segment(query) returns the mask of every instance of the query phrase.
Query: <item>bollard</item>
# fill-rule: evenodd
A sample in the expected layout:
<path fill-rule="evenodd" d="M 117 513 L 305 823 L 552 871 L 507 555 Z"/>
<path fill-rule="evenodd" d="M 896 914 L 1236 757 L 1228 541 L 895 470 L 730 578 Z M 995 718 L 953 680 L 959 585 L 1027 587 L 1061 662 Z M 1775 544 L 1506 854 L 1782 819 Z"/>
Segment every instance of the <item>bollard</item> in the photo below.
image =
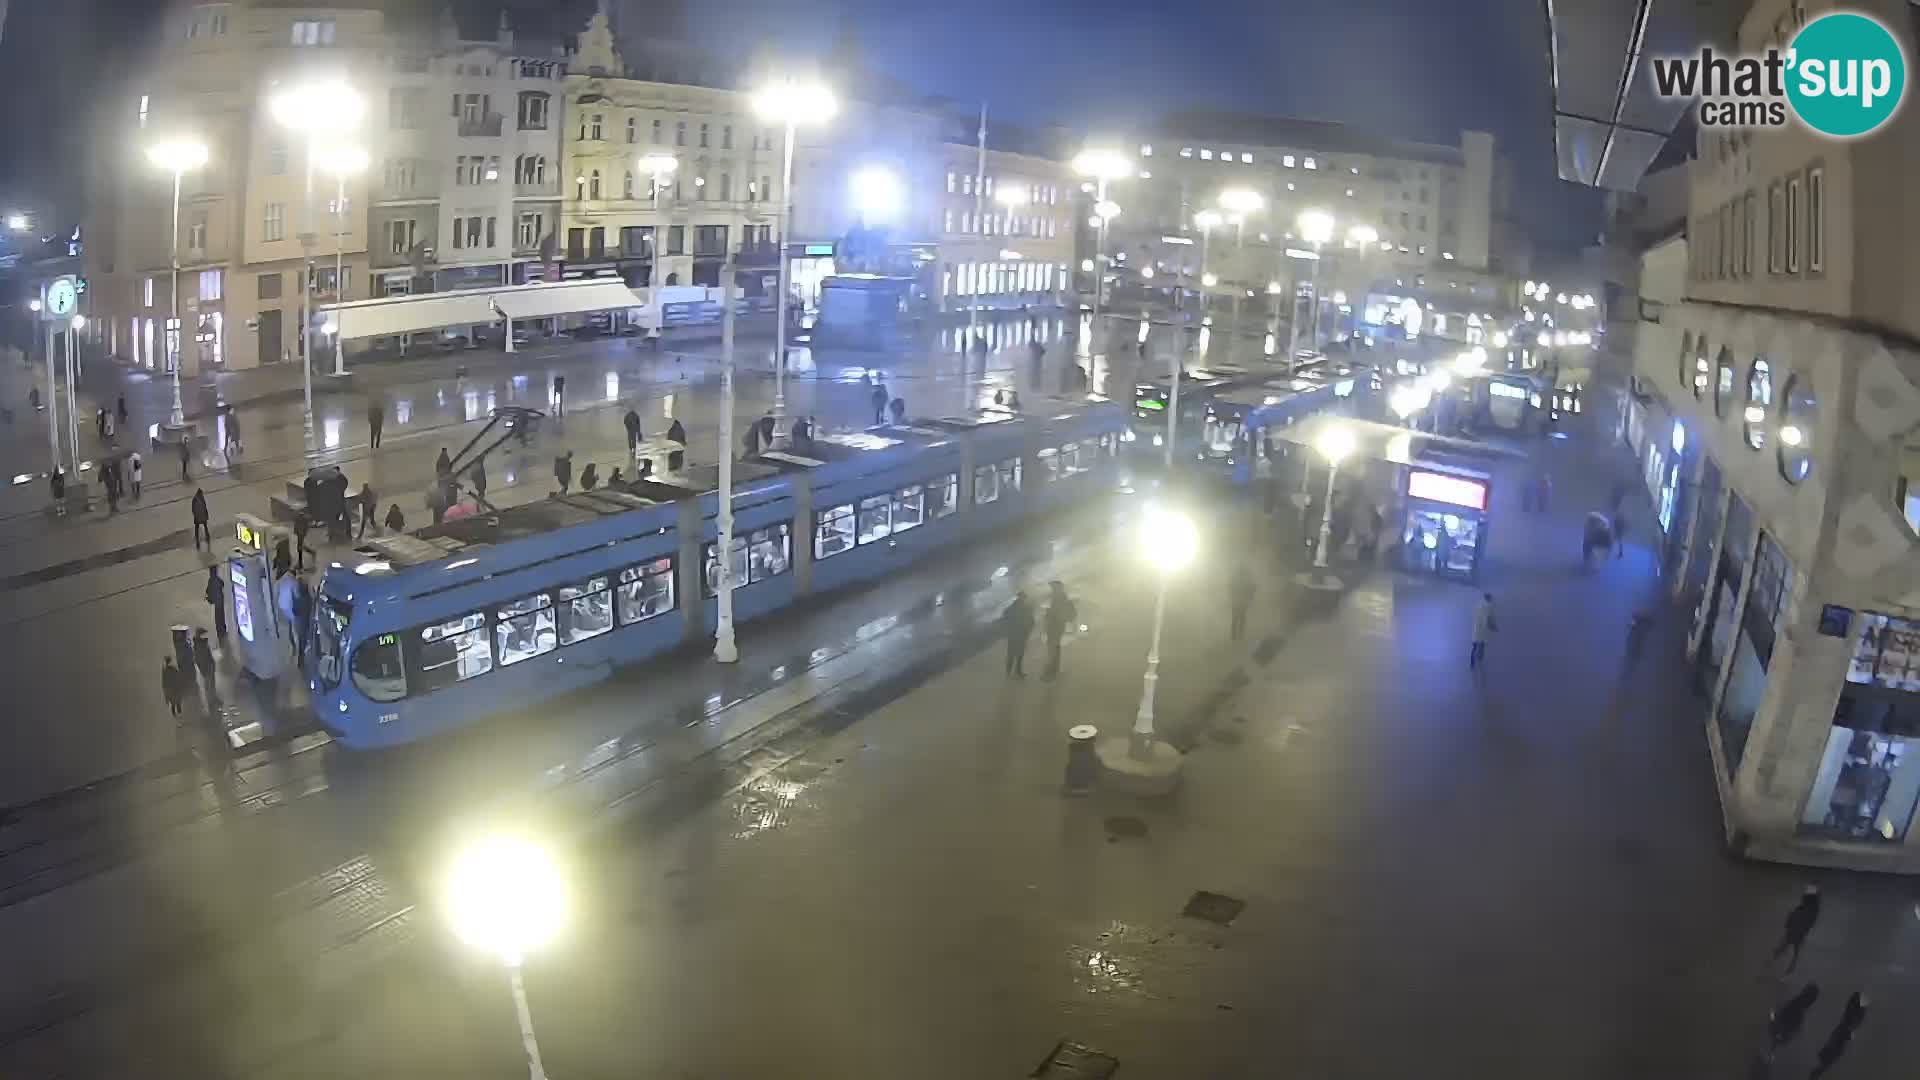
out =
<path fill-rule="evenodd" d="M 1070 795 L 1084 795 L 1092 791 L 1097 773 L 1097 761 L 1094 750 L 1094 743 L 1099 731 L 1095 726 L 1083 724 L 1068 729 L 1069 743 L 1065 771 L 1064 792 Z"/>

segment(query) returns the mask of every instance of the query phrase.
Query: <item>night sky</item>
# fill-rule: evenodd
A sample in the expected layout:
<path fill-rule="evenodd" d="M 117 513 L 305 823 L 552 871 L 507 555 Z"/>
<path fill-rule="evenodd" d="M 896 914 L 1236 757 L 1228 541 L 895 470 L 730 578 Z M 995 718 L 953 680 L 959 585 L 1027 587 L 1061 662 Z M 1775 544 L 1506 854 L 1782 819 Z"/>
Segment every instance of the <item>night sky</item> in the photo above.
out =
<path fill-rule="evenodd" d="M 872 66 L 926 93 L 968 101 L 987 99 L 994 113 L 1031 124 L 1058 123 L 1091 131 L 1138 129 L 1164 113 L 1193 106 L 1344 122 L 1379 133 L 1452 144 L 1466 126 L 1492 131 L 1513 164 L 1518 212 L 1547 254 L 1591 241 L 1599 197 L 1554 178 L 1545 17 L 1539 0 L 1223 0 L 1202 6 L 1149 0 L 966 1 L 925 4 L 901 0 L 702 0 L 684 5 L 678 20 L 695 43 L 720 54 L 742 55 L 766 44 L 793 53 L 822 52 L 841 34 L 854 34 Z M 151 19 L 158 0 L 31 0 L 13 5 L 0 48 L 0 199 L 44 206 L 52 195 L 75 190 L 67 163 L 79 146 L 77 126 L 54 120 L 94 92 L 96 73 L 109 70 Z M 507 0 L 524 28 L 592 10 L 591 0 Z"/>

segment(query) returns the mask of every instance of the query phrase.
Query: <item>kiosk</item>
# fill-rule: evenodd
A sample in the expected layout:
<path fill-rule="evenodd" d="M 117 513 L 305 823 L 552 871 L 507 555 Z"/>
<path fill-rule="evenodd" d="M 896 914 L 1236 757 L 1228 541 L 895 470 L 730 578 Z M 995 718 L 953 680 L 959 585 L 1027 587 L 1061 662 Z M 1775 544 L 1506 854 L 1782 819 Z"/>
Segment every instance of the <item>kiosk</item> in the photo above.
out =
<path fill-rule="evenodd" d="M 1465 466 L 1419 460 L 1404 467 L 1402 490 L 1405 500 L 1405 516 L 1402 526 L 1401 560 L 1403 569 L 1477 582 L 1486 545 L 1491 475 Z"/>
<path fill-rule="evenodd" d="M 290 536 L 290 531 L 251 515 L 238 514 L 235 522 L 236 544 L 225 562 L 241 658 L 247 671 L 257 680 L 272 681 L 286 672 L 293 657 L 293 630 L 275 604 L 271 560 L 277 540 Z"/>

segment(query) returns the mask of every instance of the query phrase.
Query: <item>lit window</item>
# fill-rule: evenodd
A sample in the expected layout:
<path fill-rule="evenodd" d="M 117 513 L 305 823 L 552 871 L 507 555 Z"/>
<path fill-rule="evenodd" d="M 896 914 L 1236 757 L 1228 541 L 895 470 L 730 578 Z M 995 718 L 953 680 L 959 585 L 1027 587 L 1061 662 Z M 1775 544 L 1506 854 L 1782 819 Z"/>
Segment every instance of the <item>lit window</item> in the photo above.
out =
<path fill-rule="evenodd" d="M 1142 144 L 1140 148 L 1140 155 L 1143 157 L 1151 157 L 1153 153 L 1152 145 L 1146 144 Z"/>
<path fill-rule="evenodd" d="M 1213 152 L 1209 149 L 1204 148 L 1200 150 L 1200 156 L 1201 160 L 1213 160 Z"/>
<path fill-rule="evenodd" d="M 1345 193 L 1346 197 L 1351 198 L 1355 196 L 1355 191 L 1351 188 L 1346 188 Z"/>
<path fill-rule="evenodd" d="M 325 46 L 333 44 L 335 37 L 335 21 L 330 19 L 297 20 L 292 23 L 291 44 L 298 47 Z"/>
<path fill-rule="evenodd" d="M 1316 170 L 1318 166 L 1315 158 L 1311 157 L 1305 157 L 1302 163 L 1303 168 L 1310 170 Z"/>
<path fill-rule="evenodd" d="M 1295 167 L 1296 163 L 1296 159 L 1294 155 L 1289 154 L 1282 157 L 1282 163 L 1284 167 L 1291 168 Z"/>
<path fill-rule="evenodd" d="M 1824 264 L 1823 244 L 1824 240 L 1824 168 L 1813 168 L 1808 171 L 1806 191 L 1806 218 L 1805 245 L 1808 271 L 1813 272 L 1822 271 Z"/>
<path fill-rule="evenodd" d="M 1191 147 L 1183 147 L 1179 152 L 1179 156 L 1183 158 L 1191 158 L 1193 154 Z"/>
<path fill-rule="evenodd" d="M 1242 163 L 1252 164 L 1254 160 L 1252 153 L 1242 152 L 1240 158 Z"/>
<path fill-rule="evenodd" d="M 138 110 L 138 126 L 142 128 L 146 127 L 148 123 L 150 107 L 150 96 L 144 94 L 139 97 Z"/>

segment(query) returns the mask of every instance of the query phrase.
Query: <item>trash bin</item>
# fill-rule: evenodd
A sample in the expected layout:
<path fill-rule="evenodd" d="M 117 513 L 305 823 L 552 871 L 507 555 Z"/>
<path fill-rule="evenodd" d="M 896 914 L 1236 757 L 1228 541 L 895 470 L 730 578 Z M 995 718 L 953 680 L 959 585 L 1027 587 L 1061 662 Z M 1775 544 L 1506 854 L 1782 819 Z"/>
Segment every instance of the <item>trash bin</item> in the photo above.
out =
<path fill-rule="evenodd" d="M 1068 795 L 1085 795 L 1093 790 L 1097 773 L 1097 762 L 1094 749 L 1094 743 L 1099 730 L 1093 725 L 1081 724 L 1068 729 L 1069 741 L 1063 789 Z"/>

